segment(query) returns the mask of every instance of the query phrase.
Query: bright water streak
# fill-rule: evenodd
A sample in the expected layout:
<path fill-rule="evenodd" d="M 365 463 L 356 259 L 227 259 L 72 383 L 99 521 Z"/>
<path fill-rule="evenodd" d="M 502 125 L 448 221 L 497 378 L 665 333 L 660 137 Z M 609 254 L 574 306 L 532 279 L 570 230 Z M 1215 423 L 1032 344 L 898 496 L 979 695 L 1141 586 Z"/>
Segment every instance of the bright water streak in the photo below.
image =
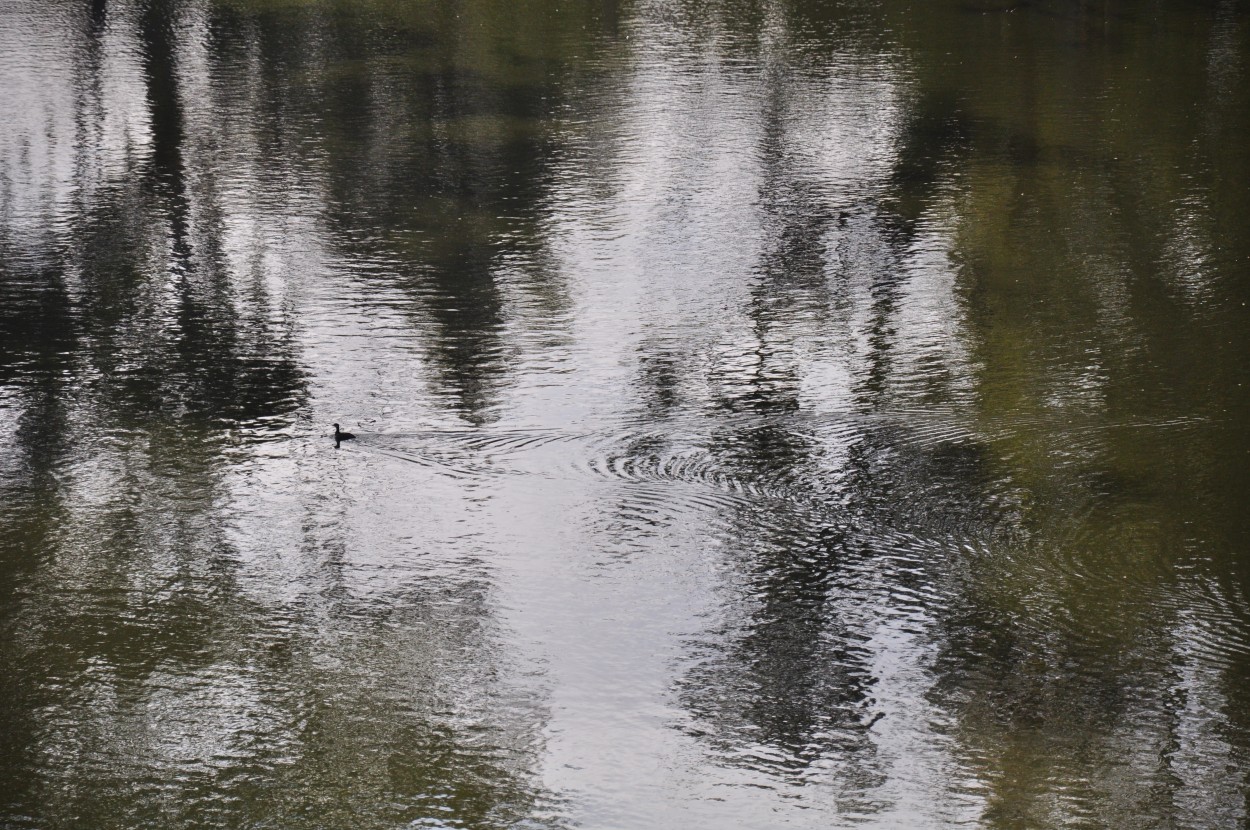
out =
<path fill-rule="evenodd" d="M 4 827 L 1147 827 L 1236 827 L 1250 820 L 1250 572 L 1247 465 L 1249 20 L 1242 2 L 771 2 L 56 0 L 0 4 L 0 412 L 10 438 L 0 464 L 0 819 Z M 333 421 L 359 437 L 334 448 Z"/>

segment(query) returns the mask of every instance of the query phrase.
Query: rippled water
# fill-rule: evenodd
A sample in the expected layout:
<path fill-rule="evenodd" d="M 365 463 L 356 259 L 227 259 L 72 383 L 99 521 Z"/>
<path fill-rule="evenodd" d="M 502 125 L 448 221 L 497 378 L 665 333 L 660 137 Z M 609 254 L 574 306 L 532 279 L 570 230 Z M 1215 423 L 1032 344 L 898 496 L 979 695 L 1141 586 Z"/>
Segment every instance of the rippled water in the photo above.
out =
<path fill-rule="evenodd" d="M 1250 820 L 1250 283 L 1250 15 L 1244 2 L 780 0 L 558 3 L 553 0 L 8 0 L 0 15 L 0 415 L 8 437 L 0 467 L 0 826 L 325 828 L 1240 827 Z M 332 422 L 359 436 L 335 449 Z"/>

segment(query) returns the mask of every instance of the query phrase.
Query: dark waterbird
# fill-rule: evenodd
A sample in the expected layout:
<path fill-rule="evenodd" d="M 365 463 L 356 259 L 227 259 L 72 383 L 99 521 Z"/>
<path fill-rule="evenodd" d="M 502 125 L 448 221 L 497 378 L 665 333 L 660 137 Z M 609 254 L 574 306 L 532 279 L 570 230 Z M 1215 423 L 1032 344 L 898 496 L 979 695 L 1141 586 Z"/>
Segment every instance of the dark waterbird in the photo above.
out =
<path fill-rule="evenodd" d="M 337 447 L 341 441 L 355 439 L 356 437 L 353 433 L 341 431 L 338 423 L 333 424 L 335 430 L 334 437 Z"/>

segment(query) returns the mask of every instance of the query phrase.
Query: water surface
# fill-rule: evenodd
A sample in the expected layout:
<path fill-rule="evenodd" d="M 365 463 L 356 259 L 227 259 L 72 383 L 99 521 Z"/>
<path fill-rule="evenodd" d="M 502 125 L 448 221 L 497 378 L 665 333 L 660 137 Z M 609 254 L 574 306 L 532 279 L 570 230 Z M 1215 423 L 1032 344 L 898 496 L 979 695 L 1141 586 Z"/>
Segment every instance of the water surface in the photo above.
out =
<path fill-rule="evenodd" d="M 0 825 L 15 828 L 249 827 L 312 828 L 1238 827 L 1250 820 L 1250 314 L 1249 15 L 1243 2 L 772 1 L 20 0 L 0 3 L 0 417 L 8 436 L 0 467 Z M 335 449 L 332 422 L 360 436 Z"/>

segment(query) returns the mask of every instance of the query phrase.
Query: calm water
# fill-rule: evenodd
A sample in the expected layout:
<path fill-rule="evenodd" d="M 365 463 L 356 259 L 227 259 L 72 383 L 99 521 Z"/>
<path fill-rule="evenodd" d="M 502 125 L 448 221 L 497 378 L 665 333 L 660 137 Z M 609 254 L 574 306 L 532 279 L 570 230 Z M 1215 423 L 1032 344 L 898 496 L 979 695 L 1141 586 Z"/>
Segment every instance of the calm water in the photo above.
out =
<path fill-rule="evenodd" d="M 3 0 L 0 5 L 0 699 L 0 827 L 26 828 L 1235 828 L 1250 821 L 1250 7 L 1239 0 L 932 0 L 520 0 Z M 360 436 L 335 450 L 332 422 Z"/>

